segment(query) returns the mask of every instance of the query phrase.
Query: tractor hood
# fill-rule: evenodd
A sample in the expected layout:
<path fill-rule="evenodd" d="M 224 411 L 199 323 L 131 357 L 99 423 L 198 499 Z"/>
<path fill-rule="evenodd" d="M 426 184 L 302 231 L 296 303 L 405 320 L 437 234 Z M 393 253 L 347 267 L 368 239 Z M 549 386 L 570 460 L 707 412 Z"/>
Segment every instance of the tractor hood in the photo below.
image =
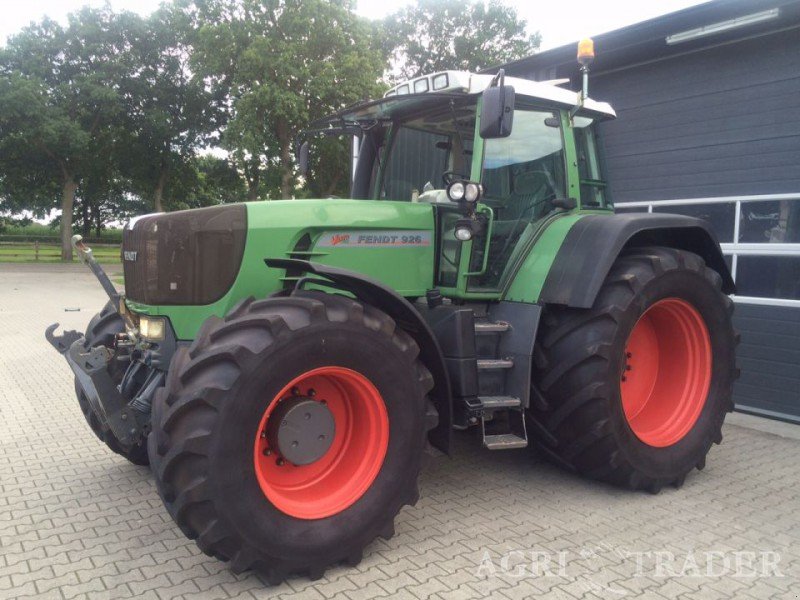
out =
<path fill-rule="evenodd" d="M 240 299 L 252 295 L 259 299 L 294 284 L 300 274 L 266 268 L 264 258 L 298 258 L 355 271 L 381 281 L 406 297 L 420 296 L 433 285 L 434 255 L 435 246 L 433 209 L 430 204 L 371 200 L 315 199 L 251 202 L 145 216 L 134 220 L 124 231 L 122 252 L 127 303 L 132 310 L 148 314 L 168 316 L 179 339 L 192 339 L 203 320 L 212 314 L 222 316 Z"/>

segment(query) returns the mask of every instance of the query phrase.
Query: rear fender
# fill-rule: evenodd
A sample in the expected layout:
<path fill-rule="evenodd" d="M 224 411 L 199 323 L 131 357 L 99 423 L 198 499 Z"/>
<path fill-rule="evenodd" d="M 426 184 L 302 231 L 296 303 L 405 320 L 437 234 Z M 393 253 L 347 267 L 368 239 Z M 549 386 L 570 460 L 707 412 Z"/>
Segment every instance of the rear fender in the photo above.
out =
<path fill-rule="evenodd" d="M 715 235 L 706 222 L 700 219 L 681 215 L 629 213 L 610 216 L 590 215 L 582 218 L 573 225 L 566 236 L 547 276 L 539 299 L 540 303 L 550 303 L 579 308 L 591 308 L 603 282 L 620 252 L 627 247 L 658 245 L 690 251 L 702 257 L 708 266 L 718 272 L 722 279 L 723 292 L 730 294 L 735 292 L 735 286 Z"/>
<path fill-rule="evenodd" d="M 308 273 L 320 276 L 332 282 L 334 287 L 350 292 L 361 301 L 382 310 L 394 319 L 397 324 L 415 340 L 420 349 L 420 359 L 432 374 L 434 381 L 434 386 L 430 393 L 430 397 L 438 412 L 438 425 L 429 432 L 429 440 L 433 446 L 448 454 L 452 427 L 452 399 L 451 386 L 442 351 L 436 338 L 427 323 L 410 302 L 390 288 L 378 281 L 355 272 L 297 259 L 268 259 L 264 261 L 270 268 L 289 269 L 298 273 Z"/>

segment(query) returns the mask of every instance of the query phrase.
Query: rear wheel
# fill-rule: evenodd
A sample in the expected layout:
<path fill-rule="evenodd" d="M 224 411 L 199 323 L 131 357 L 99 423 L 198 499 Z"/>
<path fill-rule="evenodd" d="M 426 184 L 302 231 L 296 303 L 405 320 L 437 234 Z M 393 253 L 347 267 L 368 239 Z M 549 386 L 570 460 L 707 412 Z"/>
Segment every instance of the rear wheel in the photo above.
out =
<path fill-rule="evenodd" d="M 105 443 L 111 450 L 134 464 L 144 466 L 149 464 L 146 444 L 144 438 L 140 442 L 129 447 L 123 446 L 111 430 L 94 410 L 80 387 L 76 377 L 75 382 L 75 390 L 80 408 L 88 425 L 99 439 Z M 90 321 L 85 334 L 86 343 L 88 347 L 104 346 L 112 348 L 117 334 L 125 331 L 124 322 L 115 309 L 110 300 L 100 313 L 96 314 Z M 122 363 L 112 360 L 108 365 L 107 369 L 115 383 L 119 384 L 129 363 Z"/>
<path fill-rule="evenodd" d="M 207 554 L 231 561 L 234 572 L 254 568 L 275 584 L 294 572 L 320 578 L 328 566 L 337 562 L 358 563 L 364 547 L 378 536 L 391 537 L 394 518 L 404 504 L 414 504 L 426 432 L 426 397 L 433 379 L 418 359 L 418 345 L 384 313 L 345 297 L 303 291 L 290 296 L 243 302 L 223 319 L 213 317 L 205 323 L 191 347 L 179 349 L 171 363 L 166 386 L 156 394 L 149 450 L 157 487 L 174 521 Z"/>
<path fill-rule="evenodd" d="M 528 416 L 543 450 L 561 465 L 588 476 L 635 489 L 660 490 L 665 484 L 680 486 L 692 468 L 703 469 L 711 445 L 722 441 L 721 427 L 726 413 L 733 409 L 732 386 L 736 376 L 735 353 L 736 338 L 731 321 L 733 302 L 721 292 L 721 279 L 698 255 L 664 247 L 632 248 L 617 258 L 590 311 L 548 306 L 535 350 L 533 404 Z"/>

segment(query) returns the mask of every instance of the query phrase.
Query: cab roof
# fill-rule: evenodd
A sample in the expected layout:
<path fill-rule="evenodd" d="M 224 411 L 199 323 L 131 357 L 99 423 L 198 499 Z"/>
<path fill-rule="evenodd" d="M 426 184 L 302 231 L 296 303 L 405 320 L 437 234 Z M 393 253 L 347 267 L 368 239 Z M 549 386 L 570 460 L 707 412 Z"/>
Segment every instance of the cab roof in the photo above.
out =
<path fill-rule="evenodd" d="M 382 99 L 363 102 L 346 108 L 311 124 L 311 128 L 322 128 L 348 122 L 394 120 L 401 120 L 419 111 L 440 106 L 444 99 L 452 100 L 455 105 L 471 104 L 490 84 L 494 76 L 489 74 L 477 74 L 464 71 L 442 71 L 410 80 L 397 85 L 387 91 Z M 572 108 L 579 103 L 578 93 L 558 86 L 559 82 L 538 82 L 516 77 L 505 77 L 505 84 L 513 86 L 516 95 L 540 101 L 559 108 Z M 608 103 L 600 102 L 587 98 L 577 115 L 603 119 L 616 118 L 616 113 Z"/>

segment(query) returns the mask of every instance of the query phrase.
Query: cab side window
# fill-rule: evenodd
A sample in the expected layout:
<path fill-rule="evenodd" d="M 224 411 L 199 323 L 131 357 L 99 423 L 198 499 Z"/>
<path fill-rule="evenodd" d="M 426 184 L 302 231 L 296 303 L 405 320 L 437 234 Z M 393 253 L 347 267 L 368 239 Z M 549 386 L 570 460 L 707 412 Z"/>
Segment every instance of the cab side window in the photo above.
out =
<path fill-rule="evenodd" d="M 448 136 L 401 126 L 393 137 L 394 137 L 383 177 L 380 193 L 380 199 L 406 201 L 410 201 L 414 190 L 421 194 L 426 183 L 430 182 L 435 187 L 442 187 L 441 178 L 447 167 L 449 140 Z"/>

